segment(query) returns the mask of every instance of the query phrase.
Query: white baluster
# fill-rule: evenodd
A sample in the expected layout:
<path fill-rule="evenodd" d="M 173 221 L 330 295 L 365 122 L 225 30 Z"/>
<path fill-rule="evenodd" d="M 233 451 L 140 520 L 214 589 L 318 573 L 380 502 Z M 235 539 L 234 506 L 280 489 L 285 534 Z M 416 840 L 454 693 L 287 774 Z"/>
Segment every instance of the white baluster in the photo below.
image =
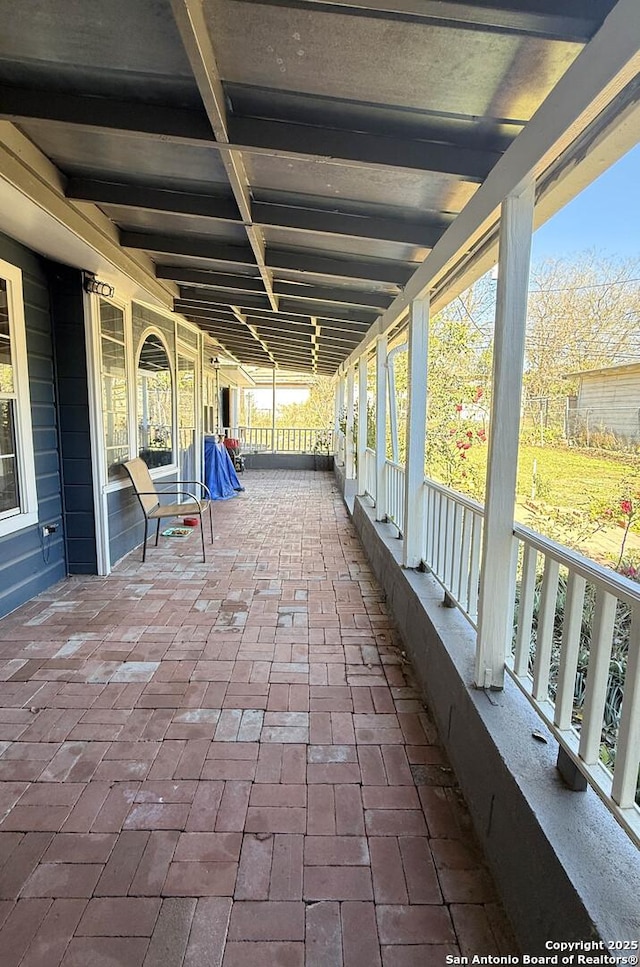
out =
<path fill-rule="evenodd" d="M 523 555 L 523 569 L 521 582 L 514 664 L 514 673 L 521 678 L 527 675 L 529 667 L 534 607 L 537 558 L 537 552 L 535 548 L 525 544 Z"/>
<path fill-rule="evenodd" d="M 612 798 L 623 808 L 632 808 L 635 800 L 638 771 L 640 764 L 640 606 L 636 605 L 632 610 L 632 616 L 624 688 L 624 693 L 619 726 L 612 794 Z"/>
<path fill-rule="evenodd" d="M 617 598 L 598 587 L 596 600 L 589 654 L 589 660 L 579 748 L 580 757 L 588 764 L 598 763 L 600 749 L 602 728 L 608 683 Z"/>
<path fill-rule="evenodd" d="M 534 678 L 532 694 L 539 701 L 547 701 L 554 628 L 557 599 L 559 568 L 558 562 L 551 558 L 546 558 L 539 606 L 534 665 Z"/>
<path fill-rule="evenodd" d="M 586 582 L 582 576 L 569 571 L 563 623 L 563 629 L 559 672 L 556 696 L 554 721 L 558 728 L 565 730 L 571 728 L 575 694 L 575 684 L 579 654 Z"/>

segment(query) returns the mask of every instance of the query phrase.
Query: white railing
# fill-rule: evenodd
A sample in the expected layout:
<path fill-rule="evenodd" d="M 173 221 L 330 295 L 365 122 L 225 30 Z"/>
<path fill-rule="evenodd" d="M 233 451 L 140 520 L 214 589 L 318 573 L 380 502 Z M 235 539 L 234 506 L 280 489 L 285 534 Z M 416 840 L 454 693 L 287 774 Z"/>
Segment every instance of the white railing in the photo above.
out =
<path fill-rule="evenodd" d="M 513 651 L 506 663 L 507 670 L 555 736 L 561 747 L 611 810 L 635 842 L 640 846 L 640 810 L 636 802 L 640 754 L 640 588 L 629 580 L 520 525 L 514 525 L 514 559 L 517 563 L 517 599 Z M 480 504 L 426 478 L 424 496 L 426 503 L 426 542 L 424 562 L 452 603 L 457 605 L 472 626 L 476 628 L 484 509 Z"/>
<path fill-rule="evenodd" d="M 640 588 L 631 581 L 517 524 L 513 531 L 521 556 L 519 589 L 513 654 L 507 662 L 507 670 L 554 734 L 560 745 L 636 842 L 640 846 L 640 810 L 635 800 L 640 760 Z"/>
<path fill-rule="evenodd" d="M 312 453 L 333 454 L 333 431 L 319 428 L 275 428 L 275 437 L 271 427 L 240 427 L 226 430 L 227 434 L 233 438 L 239 438 L 243 452 Z"/>
<path fill-rule="evenodd" d="M 367 448 L 364 452 L 364 478 L 365 494 L 369 496 L 376 503 L 376 498 L 377 485 L 376 476 L 376 453 L 372 448 Z"/>
<path fill-rule="evenodd" d="M 507 657 L 506 668 L 556 738 L 562 748 L 636 843 L 640 846 L 640 809 L 636 801 L 640 756 L 640 587 L 622 576 L 520 525 L 514 525 L 514 562 L 517 566 L 516 598 L 512 654 Z M 482 505 L 427 478 L 424 487 L 426 529 L 424 564 L 445 590 L 448 603 L 456 605 L 475 629 L 477 618 L 484 511 Z M 405 475 L 403 466 L 386 460 L 386 516 L 402 532 L 404 519 Z"/>
<path fill-rule="evenodd" d="M 514 525 L 514 560 L 518 559 L 517 596 L 513 653 L 507 659 L 507 670 L 555 736 L 561 747 L 635 841 L 640 846 L 640 810 L 635 800 L 640 762 L 640 588 L 629 580 L 520 525 Z M 481 547 L 484 511 L 480 504 L 427 479 L 425 489 L 427 527 L 424 562 L 472 626 L 476 627 Z"/>
<path fill-rule="evenodd" d="M 424 564 L 443 587 L 451 604 L 457 605 L 475 629 L 477 621 L 479 579 L 484 509 L 479 503 L 426 477 L 424 493 L 426 504 L 426 545 L 423 558 Z"/>
<path fill-rule="evenodd" d="M 400 534 L 404 527 L 405 503 L 405 473 L 403 465 L 387 460 L 385 464 L 385 474 L 386 506 L 384 510 L 386 516 L 397 528 Z"/>

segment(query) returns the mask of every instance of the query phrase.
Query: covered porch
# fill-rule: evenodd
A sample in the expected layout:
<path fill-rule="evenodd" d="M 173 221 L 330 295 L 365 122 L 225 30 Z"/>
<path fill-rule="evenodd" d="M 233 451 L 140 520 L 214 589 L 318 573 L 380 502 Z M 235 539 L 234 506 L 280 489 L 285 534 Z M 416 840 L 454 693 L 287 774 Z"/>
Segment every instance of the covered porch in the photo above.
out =
<path fill-rule="evenodd" d="M 254 471 L 245 495 L 216 509 L 217 538 L 207 564 L 200 563 L 197 540 L 165 541 L 141 566 L 139 550 L 128 555 L 108 578 L 76 577 L 57 585 L 0 623 L 0 882 L 3 964 L 47 967 L 119 964 L 128 967 L 199 967 L 280 964 L 290 967 L 399 967 L 445 964 L 445 956 L 518 953 L 476 841 L 466 807 L 392 620 L 331 473 Z"/>
<path fill-rule="evenodd" d="M 513 524 L 531 234 L 638 141 L 640 38 L 638 0 L 503 1 L 341 0 L 25 0 L 10 7 L 0 39 L 0 606 L 4 661 L 2 754 L 3 938 L 15 967 L 104 965 L 299 963 L 394 967 L 511 950 L 435 733 L 437 727 L 522 950 L 541 955 L 564 940 L 635 943 L 639 926 L 640 599 L 637 586 Z M 189 539 L 154 550 L 143 570 L 135 556 L 143 522 L 121 464 L 142 455 L 160 484 L 201 477 L 204 434 L 239 425 L 238 395 L 259 369 L 333 378 L 335 475 L 250 471 L 246 493 L 216 509 L 217 538 L 208 564 L 198 564 Z M 434 316 L 498 262 L 486 489 L 482 506 L 425 478 L 430 327 Z M 624 687 L 616 696 L 615 761 L 601 759 L 601 743 L 617 614 L 628 615 Z M 407 342 L 406 458 L 388 459 L 386 423 L 395 413 L 390 359 Z M 586 599 L 592 602 L 583 713 L 576 724 L 573 703 Z M 370 366 L 376 369 L 374 442 L 366 419 Z M 275 423 L 255 454 L 279 446 Z M 558 609 L 560 576 L 568 592 Z"/>

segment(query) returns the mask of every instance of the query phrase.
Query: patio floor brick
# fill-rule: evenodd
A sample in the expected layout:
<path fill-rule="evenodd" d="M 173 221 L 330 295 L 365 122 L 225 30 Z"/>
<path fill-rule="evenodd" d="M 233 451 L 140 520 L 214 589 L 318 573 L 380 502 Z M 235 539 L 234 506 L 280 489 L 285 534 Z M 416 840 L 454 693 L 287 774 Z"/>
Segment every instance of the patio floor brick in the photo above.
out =
<path fill-rule="evenodd" d="M 0 945 L 3 967 L 264 967 L 442 967 L 447 954 L 501 954 L 518 952 L 470 828 L 469 817 L 387 611 L 330 474 L 255 470 L 245 475 L 246 493 L 214 508 L 216 541 L 200 564 L 196 538 L 150 548 L 145 566 L 135 550 L 106 577 L 76 577 L 59 584 L 0 622 Z"/>

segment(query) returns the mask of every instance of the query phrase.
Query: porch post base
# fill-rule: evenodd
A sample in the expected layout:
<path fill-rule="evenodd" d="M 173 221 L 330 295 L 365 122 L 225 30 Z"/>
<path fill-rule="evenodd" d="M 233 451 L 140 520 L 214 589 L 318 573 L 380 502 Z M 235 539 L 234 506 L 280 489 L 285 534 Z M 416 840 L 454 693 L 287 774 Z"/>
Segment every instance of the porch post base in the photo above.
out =
<path fill-rule="evenodd" d="M 559 747 L 556 766 L 566 786 L 573 791 L 584 792 L 587 788 L 587 781 L 574 762 L 562 747 Z"/>

